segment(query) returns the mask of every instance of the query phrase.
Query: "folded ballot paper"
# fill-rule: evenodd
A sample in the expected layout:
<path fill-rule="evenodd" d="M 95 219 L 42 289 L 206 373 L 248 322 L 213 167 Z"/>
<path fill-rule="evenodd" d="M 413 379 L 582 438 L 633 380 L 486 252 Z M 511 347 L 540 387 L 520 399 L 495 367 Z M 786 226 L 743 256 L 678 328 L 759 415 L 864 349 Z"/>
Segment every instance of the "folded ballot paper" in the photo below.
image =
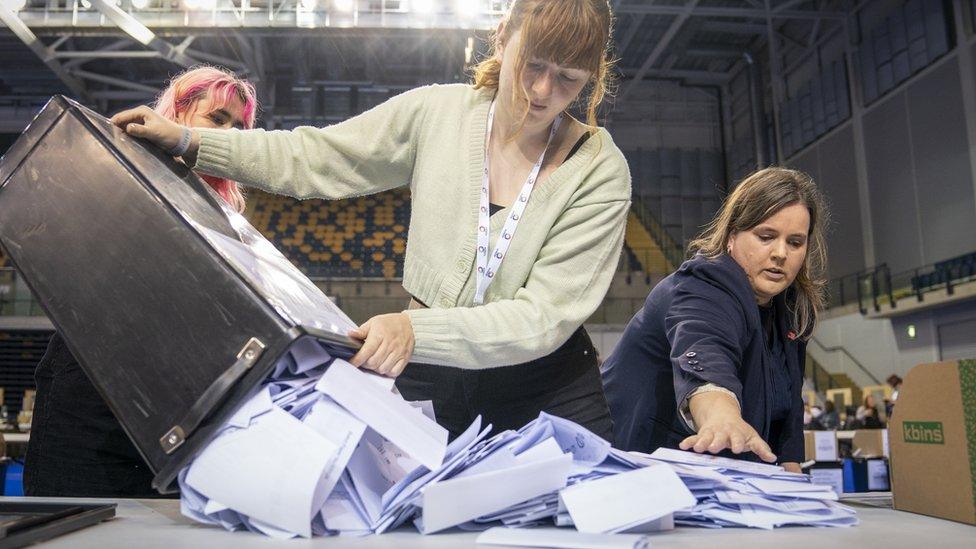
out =
<path fill-rule="evenodd" d="M 683 526 L 772 528 L 787 525 L 845 526 L 857 523 L 853 511 L 841 505 L 829 487 L 811 484 L 806 475 L 791 474 L 779 467 L 662 449 L 650 455 L 617 451 L 608 442 L 570 421 L 544 413 L 521 429 L 487 436 L 491 429 L 478 420 L 449 444 L 447 432 L 435 423 L 429 403 L 408 403 L 396 392 L 392 380 L 358 369 L 344 360 L 330 356 L 314 338 L 302 338 L 284 354 L 259 392 L 241 406 L 204 450 L 179 475 L 182 514 L 201 522 L 283 538 L 319 535 L 376 535 L 409 523 L 425 535 L 456 527 L 476 531 L 499 527 L 551 526 L 534 532 L 533 539 L 486 533 L 483 543 L 584 547 L 644 547 L 643 534 Z"/>

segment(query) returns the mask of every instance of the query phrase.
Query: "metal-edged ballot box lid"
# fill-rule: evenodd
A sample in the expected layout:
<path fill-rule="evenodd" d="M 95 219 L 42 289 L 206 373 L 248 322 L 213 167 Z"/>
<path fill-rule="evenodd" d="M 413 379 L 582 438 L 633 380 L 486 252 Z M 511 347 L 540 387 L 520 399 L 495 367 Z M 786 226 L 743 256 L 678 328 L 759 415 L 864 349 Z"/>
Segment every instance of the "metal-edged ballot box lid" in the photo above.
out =
<path fill-rule="evenodd" d="M 184 165 L 126 134 L 103 117 L 64 97 L 54 96 L 0 160 L 0 244 L 155 474 L 154 487 L 161 492 L 173 491 L 178 472 L 201 450 L 244 399 L 255 392 L 281 356 L 297 338 L 310 335 L 327 344 L 336 356 L 349 356 L 360 344 L 345 335 L 355 324 L 252 226 Z"/>

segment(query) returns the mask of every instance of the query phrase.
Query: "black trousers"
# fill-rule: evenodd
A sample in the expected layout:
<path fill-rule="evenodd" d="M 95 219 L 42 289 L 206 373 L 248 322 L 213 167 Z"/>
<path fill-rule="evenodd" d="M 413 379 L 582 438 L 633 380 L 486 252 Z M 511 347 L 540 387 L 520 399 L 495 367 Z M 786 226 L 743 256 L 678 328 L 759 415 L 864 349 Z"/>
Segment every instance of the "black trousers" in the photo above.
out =
<path fill-rule="evenodd" d="M 31 496 L 116 497 L 148 498 L 161 496 L 150 487 L 153 474 L 127 436 L 109 408 L 72 355 L 59 334 L 55 333 L 35 373 L 37 391 L 30 438 L 27 449 L 24 472 L 25 494 Z"/>
<path fill-rule="evenodd" d="M 612 442 L 612 425 L 599 371 L 596 351 L 584 329 L 580 328 L 558 349 L 545 357 L 518 365 L 478 370 L 410 363 L 395 383 L 406 400 L 432 400 L 438 423 L 448 430 L 452 439 L 461 434 L 478 415 L 482 415 L 482 425 L 492 424 L 494 434 L 507 429 L 517 429 L 536 418 L 541 411 L 576 422 L 601 437 Z"/>

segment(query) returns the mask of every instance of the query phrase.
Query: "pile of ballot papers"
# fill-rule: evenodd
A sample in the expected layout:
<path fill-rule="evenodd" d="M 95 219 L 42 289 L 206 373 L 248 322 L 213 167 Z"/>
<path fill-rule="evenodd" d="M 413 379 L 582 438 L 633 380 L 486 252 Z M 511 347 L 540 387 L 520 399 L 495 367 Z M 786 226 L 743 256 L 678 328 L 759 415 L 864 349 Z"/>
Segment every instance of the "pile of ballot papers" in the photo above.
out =
<path fill-rule="evenodd" d="M 431 403 L 408 403 L 396 392 L 392 380 L 358 369 L 344 360 L 331 357 L 315 339 L 305 337 L 285 353 L 260 391 L 237 411 L 209 445 L 179 474 L 182 513 L 192 519 L 234 530 L 245 529 L 276 537 L 379 534 L 410 522 L 424 535 L 454 527 L 482 531 L 494 526 L 519 527 L 541 525 L 573 526 L 580 532 L 590 534 L 637 533 L 669 529 L 676 525 L 774 527 L 786 525 L 846 526 L 857 523 L 854 512 L 839 504 L 830 488 L 811 484 L 806 475 L 788 473 L 779 467 L 662 449 L 650 455 L 623 452 L 571 421 L 543 413 L 518 431 L 504 431 L 490 437 L 491 427 L 478 420 L 449 444 L 447 432 L 434 421 Z"/>
<path fill-rule="evenodd" d="M 674 524 L 705 527 L 742 526 L 768 529 L 790 525 L 829 526 L 850 526 L 858 523 L 854 510 L 837 502 L 838 496 L 829 485 L 811 484 L 808 475 L 788 472 L 778 466 L 660 448 L 645 459 L 669 464 L 696 497 L 697 505 L 674 513 Z"/>

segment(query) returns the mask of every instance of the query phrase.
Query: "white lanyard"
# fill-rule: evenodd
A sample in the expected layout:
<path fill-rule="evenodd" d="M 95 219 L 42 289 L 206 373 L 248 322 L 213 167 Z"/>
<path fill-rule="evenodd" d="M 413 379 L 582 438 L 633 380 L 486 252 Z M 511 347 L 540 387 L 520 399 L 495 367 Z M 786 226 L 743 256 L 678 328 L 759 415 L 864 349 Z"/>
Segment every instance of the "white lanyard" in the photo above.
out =
<path fill-rule="evenodd" d="M 475 304 L 482 304 L 486 293 L 506 254 L 532 192 L 549 146 L 558 129 L 563 118 L 561 114 L 553 121 L 546 147 L 533 167 L 506 221 L 490 258 L 488 254 L 490 228 L 489 197 L 489 149 L 495 106 L 494 99 L 490 107 L 488 117 L 482 187 L 480 203 L 477 249 L 477 268 Z"/>

